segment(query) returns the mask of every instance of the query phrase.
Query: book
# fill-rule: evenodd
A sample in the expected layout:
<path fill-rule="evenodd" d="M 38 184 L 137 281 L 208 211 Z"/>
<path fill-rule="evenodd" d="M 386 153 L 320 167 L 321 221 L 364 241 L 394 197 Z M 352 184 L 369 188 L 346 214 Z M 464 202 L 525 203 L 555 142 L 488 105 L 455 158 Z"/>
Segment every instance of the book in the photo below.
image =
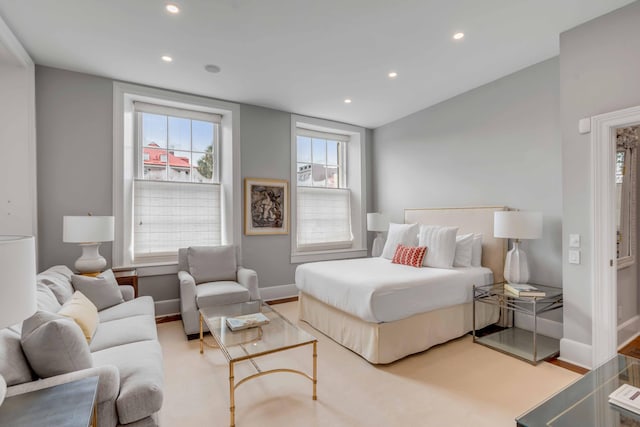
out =
<path fill-rule="evenodd" d="M 236 331 L 259 326 L 269 323 L 269 319 L 265 315 L 261 313 L 255 313 L 246 315 L 239 316 L 226 318 L 226 324 L 232 331 Z"/>
<path fill-rule="evenodd" d="M 531 285 L 525 284 L 514 284 L 504 283 L 504 289 L 509 292 L 519 297 L 543 297 L 547 294 L 545 292 Z"/>
<path fill-rule="evenodd" d="M 640 413 L 640 389 L 629 384 L 624 384 L 609 395 L 609 402 L 615 405 L 623 408 L 635 413 Z"/>

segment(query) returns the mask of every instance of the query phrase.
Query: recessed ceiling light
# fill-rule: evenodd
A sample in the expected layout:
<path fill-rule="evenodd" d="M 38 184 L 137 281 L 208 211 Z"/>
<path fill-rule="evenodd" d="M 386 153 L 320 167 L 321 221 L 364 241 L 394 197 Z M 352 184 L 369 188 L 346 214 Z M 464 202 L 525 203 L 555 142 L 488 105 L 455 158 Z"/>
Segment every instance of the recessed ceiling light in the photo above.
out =
<path fill-rule="evenodd" d="M 204 69 L 209 72 L 212 73 L 218 73 L 222 70 L 221 69 L 219 66 L 212 64 L 207 64 L 209 65 L 205 65 Z"/>
<path fill-rule="evenodd" d="M 165 8 L 169 13 L 176 14 L 180 12 L 180 10 L 178 6 L 174 4 L 167 4 Z"/>
<path fill-rule="evenodd" d="M 167 55 L 165 55 L 161 57 L 162 60 L 166 62 L 172 62 L 173 60 L 173 58 Z"/>
<path fill-rule="evenodd" d="M 397 72 L 391 71 L 393 72 L 389 72 L 388 75 L 389 78 L 392 79 L 396 78 L 398 76 Z"/>
<path fill-rule="evenodd" d="M 465 37 L 464 33 L 460 32 L 453 34 L 453 39 L 458 40 L 459 40 Z"/>
<path fill-rule="evenodd" d="M 344 100 L 344 103 L 348 104 L 352 103 L 352 100 L 348 98 Z"/>

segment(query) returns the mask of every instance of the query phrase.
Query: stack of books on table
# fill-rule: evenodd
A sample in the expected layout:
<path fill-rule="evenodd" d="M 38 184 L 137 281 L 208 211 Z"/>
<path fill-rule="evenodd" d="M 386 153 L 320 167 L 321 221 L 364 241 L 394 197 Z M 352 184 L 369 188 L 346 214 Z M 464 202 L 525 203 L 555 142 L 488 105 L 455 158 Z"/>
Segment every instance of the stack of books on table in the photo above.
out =
<path fill-rule="evenodd" d="M 246 315 L 239 316 L 226 318 L 226 324 L 232 331 L 236 331 L 246 329 L 263 325 L 269 323 L 269 319 L 265 315 L 261 313 L 254 313 Z"/>
<path fill-rule="evenodd" d="M 624 384 L 609 395 L 609 402 L 615 405 L 635 413 L 640 413 L 640 389 L 628 384 Z"/>
<path fill-rule="evenodd" d="M 505 291 L 507 291 L 519 297 L 543 297 L 547 294 L 542 290 L 531 285 L 527 284 L 521 284 L 505 283 L 504 286 Z"/>

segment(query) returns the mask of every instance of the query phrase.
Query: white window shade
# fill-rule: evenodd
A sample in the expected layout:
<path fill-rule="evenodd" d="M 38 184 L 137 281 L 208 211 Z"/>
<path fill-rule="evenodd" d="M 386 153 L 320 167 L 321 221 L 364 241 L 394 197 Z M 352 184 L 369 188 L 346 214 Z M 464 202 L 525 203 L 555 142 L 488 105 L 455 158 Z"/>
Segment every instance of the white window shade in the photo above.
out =
<path fill-rule="evenodd" d="M 136 112 L 142 112 L 154 114 L 165 115 L 190 119 L 199 120 L 217 123 L 221 123 L 222 116 L 218 114 L 210 113 L 188 109 L 184 109 L 162 105 L 151 104 L 134 100 L 134 107 Z"/>
<path fill-rule="evenodd" d="M 353 237 L 351 229 L 350 194 L 349 189 L 338 189 L 303 187 L 298 187 L 297 192 L 297 247 L 298 251 L 313 250 L 324 250 L 348 248 L 352 247 Z"/>
<path fill-rule="evenodd" d="M 175 259 L 178 249 L 190 246 L 213 246 L 221 244 L 221 193 L 219 184 L 199 184 L 156 181 L 134 180 L 133 241 L 134 261 L 160 261 L 171 257 Z"/>
<path fill-rule="evenodd" d="M 302 136 L 336 141 L 349 142 L 350 140 L 350 136 L 346 135 L 314 130 L 302 128 L 297 128 L 297 135 Z"/>

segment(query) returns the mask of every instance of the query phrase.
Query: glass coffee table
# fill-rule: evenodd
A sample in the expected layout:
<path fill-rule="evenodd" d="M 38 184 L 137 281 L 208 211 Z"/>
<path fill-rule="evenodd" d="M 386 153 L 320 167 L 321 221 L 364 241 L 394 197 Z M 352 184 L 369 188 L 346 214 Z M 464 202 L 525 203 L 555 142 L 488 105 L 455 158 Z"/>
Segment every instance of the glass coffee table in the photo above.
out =
<path fill-rule="evenodd" d="M 640 415 L 608 403 L 608 395 L 624 384 L 630 384 L 640 388 L 640 360 L 622 355 L 617 356 L 595 369 L 589 372 L 561 391 L 536 407 L 516 419 L 517 427 L 540 427 L 544 426 L 555 427 L 640 427 Z"/>
<path fill-rule="evenodd" d="M 204 308 L 200 308 L 200 353 L 204 353 L 204 346 L 208 344 L 204 341 L 202 324 L 206 324 L 217 345 L 212 347 L 219 348 L 226 357 L 229 367 L 230 427 L 235 427 L 235 389 L 249 380 L 273 373 L 286 372 L 300 375 L 312 381 L 313 387 L 312 399 L 317 400 L 316 388 L 317 384 L 317 339 L 311 335 L 299 328 L 267 305 L 256 300 L 251 302 Z M 254 360 L 259 357 L 303 346 L 313 345 L 312 376 L 298 370 L 282 368 L 262 371 Z M 233 332 L 226 326 L 226 318 L 236 316 L 255 313 L 261 312 L 270 320 L 267 324 Z M 234 364 L 247 360 L 252 363 L 257 372 L 236 382 L 234 375 Z"/>

